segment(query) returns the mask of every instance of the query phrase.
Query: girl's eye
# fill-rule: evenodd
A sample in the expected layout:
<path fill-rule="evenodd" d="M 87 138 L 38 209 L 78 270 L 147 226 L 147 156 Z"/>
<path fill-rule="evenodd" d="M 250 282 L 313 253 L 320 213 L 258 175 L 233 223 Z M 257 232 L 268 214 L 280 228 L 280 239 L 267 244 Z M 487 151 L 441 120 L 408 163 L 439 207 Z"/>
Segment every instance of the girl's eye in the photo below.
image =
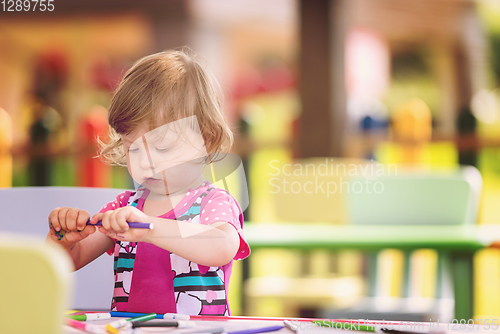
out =
<path fill-rule="evenodd" d="M 129 153 L 136 152 L 140 149 L 136 148 L 129 148 L 128 151 Z"/>
<path fill-rule="evenodd" d="M 168 150 L 168 148 L 156 148 L 157 151 L 161 153 L 166 153 Z"/>

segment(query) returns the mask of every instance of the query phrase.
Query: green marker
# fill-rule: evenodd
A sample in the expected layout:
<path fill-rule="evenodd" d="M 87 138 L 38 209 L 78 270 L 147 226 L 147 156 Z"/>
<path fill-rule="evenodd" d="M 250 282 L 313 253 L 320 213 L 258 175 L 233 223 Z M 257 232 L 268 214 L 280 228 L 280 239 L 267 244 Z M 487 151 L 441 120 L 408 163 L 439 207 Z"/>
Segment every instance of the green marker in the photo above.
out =
<path fill-rule="evenodd" d="M 109 333 L 114 334 L 118 334 L 119 330 L 116 328 L 120 328 L 126 326 L 128 322 L 134 322 L 145 321 L 153 319 L 155 319 L 157 315 L 156 313 L 150 313 L 145 315 L 133 318 L 128 319 L 124 319 L 118 320 L 108 324 L 106 327 L 106 329 Z"/>
<path fill-rule="evenodd" d="M 98 320 L 103 319 L 110 319 L 111 317 L 110 313 L 87 313 L 89 314 L 77 315 L 68 315 L 65 317 L 80 321 Z"/>

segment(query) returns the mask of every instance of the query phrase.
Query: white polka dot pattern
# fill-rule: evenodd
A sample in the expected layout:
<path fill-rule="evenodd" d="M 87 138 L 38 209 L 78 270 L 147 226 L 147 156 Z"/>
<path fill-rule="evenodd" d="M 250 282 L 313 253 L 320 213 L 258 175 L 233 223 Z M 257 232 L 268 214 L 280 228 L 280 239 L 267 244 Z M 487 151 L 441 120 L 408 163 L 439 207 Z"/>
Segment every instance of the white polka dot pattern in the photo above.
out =
<path fill-rule="evenodd" d="M 218 222 L 226 222 L 234 226 L 238 233 L 240 238 L 240 245 L 239 250 L 234 259 L 242 259 L 249 255 L 250 249 L 243 236 L 242 225 L 242 215 L 241 210 L 237 202 L 232 200 L 232 196 L 223 190 L 214 188 L 215 194 L 211 194 L 208 191 L 210 197 L 203 207 L 201 213 L 203 224 L 209 225 Z"/>

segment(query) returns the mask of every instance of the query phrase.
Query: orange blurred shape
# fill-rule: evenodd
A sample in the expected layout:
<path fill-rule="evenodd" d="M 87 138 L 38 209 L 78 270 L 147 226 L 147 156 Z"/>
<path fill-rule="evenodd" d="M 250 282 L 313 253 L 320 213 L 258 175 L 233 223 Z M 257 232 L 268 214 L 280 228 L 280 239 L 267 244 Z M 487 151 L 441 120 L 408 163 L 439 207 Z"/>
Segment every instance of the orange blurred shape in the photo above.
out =
<path fill-rule="evenodd" d="M 94 106 L 88 111 L 80 121 L 79 136 L 80 145 L 81 149 L 78 160 L 79 171 L 77 184 L 80 186 L 91 187 L 111 187 L 111 167 L 105 164 L 97 157 L 98 152 L 97 137 L 106 142 L 108 135 L 107 110 L 101 106 Z"/>
<path fill-rule="evenodd" d="M 421 152 L 431 139 L 432 131 L 432 118 L 430 110 L 426 104 L 422 100 L 415 98 L 404 103 L 397 109 L 393 118 L 392 131 L 395 140 L 401 145 L 403 156 L 402 163 L 418 163 Z"/>
<path fill-rule="evenodd" d="M 12 163 L 13 163 L 11 151 L 12 143 L 12 124 L 10 116 L 6 111 L 0 108 L 0 187 L 12 187 Z"/>
<path fill-rule="evenodd" d="M 393 119 L 393 128 L 395 139 L 402 141 L 407 141 L 417 143 L 430 141 L 432 133 L 432 120 L 431 113 L 427 105 L 421 99 L 412 99 L 399 107 L 396 112 Z"/>

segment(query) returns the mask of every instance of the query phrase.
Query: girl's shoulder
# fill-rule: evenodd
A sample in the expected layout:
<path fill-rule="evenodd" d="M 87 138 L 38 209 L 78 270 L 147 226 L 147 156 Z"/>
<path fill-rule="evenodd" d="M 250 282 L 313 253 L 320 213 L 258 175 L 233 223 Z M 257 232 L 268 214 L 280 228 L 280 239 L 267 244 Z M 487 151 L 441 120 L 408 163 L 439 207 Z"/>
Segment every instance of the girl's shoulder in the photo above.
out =
<path fill-rule="evenodd" d="M 230 197 L 233 198 L 231 194 L 227 191 L 215 185 L 208 181 L 204 181 L 198 188 L 194 190 L 193 197 L 201 197 L 204 199 L 208 200 L 213 197 L 216 196 Z"/>
<path fill-rule="evenodd" d="M 209 182 L 210 181 L 205 181 L 203 185 L 196 190 L 200 190 L 200 195 L 201 199 L 200 203 L 202 207 L 209 204 L 214 203 L 225 203 L 237 207 L 240 212 L 241 210 L 237 201 L 228 191 L 217 186 Z"/>
<path fill-rule="evenodd" d="M 105 212 L 109 210 L 114 210 L 118 208 L 127 206 L 136 204 L 143 195 L 145 190 L 144 188 L 140 188 L 133 191 L 127 191 L 120 193 L 116 196 L 115 200 L 109 202 L 102 208 L 100 212 Z"/>
<path fill-rule="evenodd" d="M 216 185 L 213 184 L 208 181 L 204 181 L 201 185 L 196 188 L 197 189 L 190 188 L 186 195 L 181 201 L 178 206 L 183 209 L 188 209 L 193 206 L 203 207 L 208 204 L 215 201 L 230 200 L 236 202 L 236 200 L 232 197 L 230 193 L 225 190 L 220 188 Z"/>

